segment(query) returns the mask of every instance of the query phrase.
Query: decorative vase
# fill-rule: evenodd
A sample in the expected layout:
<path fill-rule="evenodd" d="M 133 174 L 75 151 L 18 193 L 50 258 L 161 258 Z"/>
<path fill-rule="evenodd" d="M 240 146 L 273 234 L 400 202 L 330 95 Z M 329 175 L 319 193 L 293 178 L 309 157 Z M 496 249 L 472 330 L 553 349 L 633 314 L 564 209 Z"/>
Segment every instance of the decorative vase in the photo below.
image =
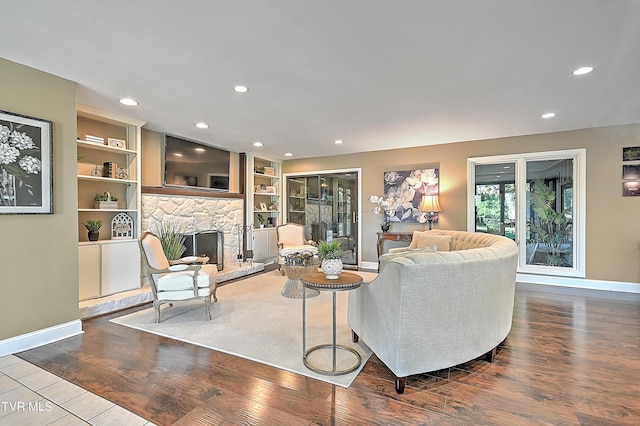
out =
<path fill-rule="evenodd" d="M 338 276 L 343 269 L 342 259 L 324 259 L 321 264 L 321 268 L 327 279 L 338 279 Z"/>
<path fill-rule="evenodd" d="M 390 223 L 388 222 L 386 222 L 381 225 L 381 230 L 384 232 L 388 232 L 390 228 Z"/>
<path fill-rule="evenodd" d="M 88 231 L 88 237 L 89 241 L 98 241 L 99 237 L 99 231 Z"/>

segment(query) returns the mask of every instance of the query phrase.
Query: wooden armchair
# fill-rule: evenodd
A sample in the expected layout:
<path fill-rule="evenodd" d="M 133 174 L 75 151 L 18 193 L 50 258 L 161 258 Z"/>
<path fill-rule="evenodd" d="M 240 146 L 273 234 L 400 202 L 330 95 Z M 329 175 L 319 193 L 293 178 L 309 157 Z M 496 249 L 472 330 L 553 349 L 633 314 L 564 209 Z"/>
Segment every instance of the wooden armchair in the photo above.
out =
<path fill-rule="evenodd" d="M 170 305 L 177 302 L 199 299 L 204 300 L 208 319 L 211 320 L 211 300 L 217 302 L 216 293 L 217 264 L 189 265 L 184 264 L 171 266 L 164 253 L 159 238 L 150 232 L 145 232 L 138 240 L 143 264 L 144 273 L 148 278 L 153 294 L 153 304 L 156 314 L 156 322 L 160 322 L 160 305 L 166 303 Z"/>

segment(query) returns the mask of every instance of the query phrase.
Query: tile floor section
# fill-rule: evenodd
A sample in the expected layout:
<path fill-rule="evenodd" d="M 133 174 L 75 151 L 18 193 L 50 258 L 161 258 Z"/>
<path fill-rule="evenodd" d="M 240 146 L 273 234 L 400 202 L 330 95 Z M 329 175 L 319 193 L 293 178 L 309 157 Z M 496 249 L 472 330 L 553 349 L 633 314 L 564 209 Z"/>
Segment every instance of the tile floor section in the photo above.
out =
<path fill-rule="evenodd" d="M 66 426 L 83 425 L 104 425 L 151 426 L 152 424 L 143 418 L 105 399 L 87 391 L 13 355 L 0 357 L 0 426 L 9 425 L 62 425 Z"/>

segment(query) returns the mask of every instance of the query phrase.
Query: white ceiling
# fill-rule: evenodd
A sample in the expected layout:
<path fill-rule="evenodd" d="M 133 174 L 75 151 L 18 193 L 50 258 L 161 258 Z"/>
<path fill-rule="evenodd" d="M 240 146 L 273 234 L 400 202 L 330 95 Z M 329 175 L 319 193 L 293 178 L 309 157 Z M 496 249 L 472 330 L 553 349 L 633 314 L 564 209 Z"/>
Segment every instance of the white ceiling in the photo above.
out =
<path fill-rule="evenodd" d="M 268 157 L 283 159 L 286 151 L 298 158 L 530 134 L 640 122 L 640 2 L 633 0 L 222 0 L 121 0 L 99 1 L 75 0 L 3 0 L 0 30 L 0 57 L 45 71 L 78 83 L 78 101 L 146 121 L 149 128 L 239 152 L 257 151 Z M 575 78 L 571 71 L 586 64 L 596 68 L 591 74 Z M 129 96 L 140 102 L 138 107 L 121 106 L 116 100 Z M 249 86 L 249 93 L 239 94 L 231 89 L 238 84 Z M 194 124 L 203 120 L 211 126 L 205 130 L 195 129 Z M 546 121 L 539 117 L 550 110 L 558 115 Z M 254 141 L 263 141 L 264 148 L 253 148 Z M 335 138 L 345 142 L 335 146 Z"/>

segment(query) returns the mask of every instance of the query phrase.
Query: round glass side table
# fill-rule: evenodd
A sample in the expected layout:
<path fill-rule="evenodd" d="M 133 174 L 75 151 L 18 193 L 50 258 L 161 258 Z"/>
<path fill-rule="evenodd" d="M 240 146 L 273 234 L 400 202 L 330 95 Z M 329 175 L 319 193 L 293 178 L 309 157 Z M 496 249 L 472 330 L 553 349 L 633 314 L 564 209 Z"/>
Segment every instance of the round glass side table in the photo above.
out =
<path fill-rule="evenodd" d="M 306 265 L 291 265 L 285 264 L 281 265 L 288 279 L 282 289 L 281 295 L 288 298 L 298 299 L 302 299 L 305 293 L 306 298 L 315 297 L 321 293 L 317 290 L 308 289 L 303 293 L 303 285 L 301 279 L 302 275 L 317 271 L 319 264 L 314 262 Z"/>

